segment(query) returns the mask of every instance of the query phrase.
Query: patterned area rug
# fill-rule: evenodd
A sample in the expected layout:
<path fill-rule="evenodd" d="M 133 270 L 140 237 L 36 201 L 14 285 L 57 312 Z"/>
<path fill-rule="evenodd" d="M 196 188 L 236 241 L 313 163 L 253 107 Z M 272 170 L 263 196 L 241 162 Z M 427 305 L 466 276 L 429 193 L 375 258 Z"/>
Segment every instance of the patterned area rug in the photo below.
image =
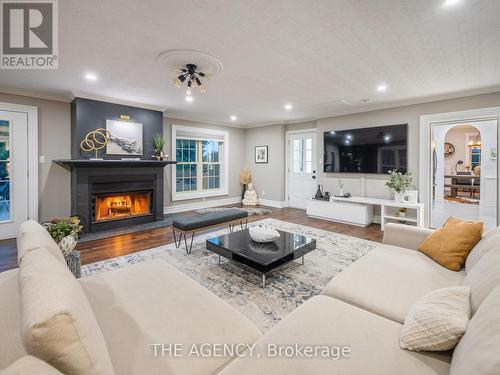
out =
<path fill-rule="evenodd" d="M 265 219 L 248 224 L 252 226 L 259 225 L 307 235 L 316 238 L 318 248 L 305 256 L 305 264 L 301 265 L 299 261 L 290 263 L 268 276 L 266 289 L 261 288 L 261 278 L 243 270 L 226 260 L 221 259 L 221 266 L 218 266 L 218 256 L 205 249 L 205 239 L 228 232 L 227 228 L 195 237 L 192 253 L 187 256 L 183 247 L 177 249 L 173 244 L 157 247 L 140 252 L 82 266 L 82 277 L 152 259 L 163 259 L 239 310 L 256 324 L 264 333 L 310 297 L 319 294 L 332 277 L 376 247 L 378 243 L 274 219 Z"/>

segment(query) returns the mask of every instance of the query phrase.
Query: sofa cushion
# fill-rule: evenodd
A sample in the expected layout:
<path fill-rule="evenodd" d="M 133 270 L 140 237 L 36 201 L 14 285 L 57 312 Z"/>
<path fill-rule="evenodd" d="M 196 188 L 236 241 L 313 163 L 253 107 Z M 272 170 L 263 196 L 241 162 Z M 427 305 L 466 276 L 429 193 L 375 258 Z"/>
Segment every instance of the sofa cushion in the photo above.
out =
<path fill-rule="evenodd" d="M 486 232 L 482 238 L 471 251 L 468 256 L 466 260 L 465 267 L 466 272 L 470 272 L 471 270 L 479 260 L 485 254 L 494 247 L 500 243 L 500 227 L 496 227 Z"/>
<path fill-rule="evenodd" d="M 23 257 L 29 252 L 40 248 L 44 248 L 50 252 L 57 260 L 64 264 L 67 264 L 61 251 L 56 243 L 45 228 L 37 222 L 33 220 L 29 220 L 24 222 L 20 225 L 17 237 L 18 263 L 21 264 Z"/>
<path fill-rule="evenodd" d="M 102 329 L 117 374 L 210 374 L 230 360 L 230 356 L 205 358 L 189 357 L 188 352 L 192 344 L 210 343 L 252 343 L 262 336 L 256 326 L 239 312 L 203 287 L 173 267 L 161 260 L 153 260 L 98 274 L 80 280 Z M 165 347 L 151 346 L 170 343 L 182 345 L 182 357 L 161 356 L 156 358 L 154 350 L 160 351 Z"/>
<path fill-rule="evenodd" d="M 464 285 L 471 286 L 471 296 L 472 312 L 475 313 L 481 304 L 492 290 L 498 285 L 500 285 L 500 247 L 498 246 L 493 249 L 482 256 L 474 266 L 467 274 L 462 283 Z"/>
<path fill-rule="evenodd" d="M 483 222 L 466 222 L 454 217 L 450 217 L 441 229 L 437 230 L 427 237 L 418 249 L 441 265 L 453 271 L 459 271 L 465 263 L 467 256 L 474 246 L 480 241 L 483 231 Z"/>
<path fill-rule="evenodd" d="M 402 324 L 412 305 L 418 301 L 421 297 L 435 289 L 459 285 L 466 273 L 462 272 L 453 272 L 441 266 L 420 252 L 387 245 L 381 245 L 345 269 L 331 280 L 323 290 L 322 294 L 334 297 L 363 308 L 398 322 Z"/>
<path fill-rule="evenodd" d="M 0 375 L 25 375 L 29 374 L 44 375 L 62 375 L 62 373 L 53 367 L 46 363 L 32 356 L 24 356 L 5 369 L 0 371 Z"/>
<path fill-rule="evenodd" d="M 0 273 L 0 350 L 0 368 L 4 368 L 25 355 L 27 355 L 22 343 L 21 334 L 20 311 L 18 277 L 18 270 L 16 269 Z"/>
<path fill-rule="evenodd" d="M 203 214 L 191 215 L 180 215 L 176 217 L 173 221 L 173 227 L 186 231 L 191 231 L 196 229 L 215 225 L 224 223 L 229 221 L 241 219 L 246 218 L 249 214 L 245 211 L 237 209 L 232 209 L 230 210 L 222 211 Z"/>
<path fill-rule="evenodd" d="M 19 278 L 21 305 L 21 317 L 23 338 L 27 352 L 47 362 L 62 372 L 68 375 L 77 375 L 98 374 L 109 375 L 114 373 L 103 336 L 81 286 L 72 275 L 68 268 L 57 260 L 46 250 L 42 248 L 31 251 L 24 255 L 19 272 Z"/>
<path fill-rule="evenodd" d="M 344 374 L 425 375 L 448 374 L 450 357 L 445 354 L 434 354 L 410 352 L 400 349 L 399 342 L 400 324 L 332 298 L 324 296 L 315 296 L 288 315 L 286 319 L 273 328 L 259 341 L 251 356 L 237 358 L 221 371 L 219 375 L 264 374 L 285 374 L 289 375 L 318 374 Z M 310 358 L 297 356 L 287 357 L 284 349 L 281 356 L 275 356 L 278 347 L 294 349 L 295 344 L 312 347 L 349 347 L 351 355 L 335 360 L 337 352 L 326 358 L 317 355 Z"/>
<path fill-rule="evenodd" d="M 450 375 L 468 375 L 472 374 L 489 375 L 498 375 L 500 367 L 500 315 L 499 311 L 500 301 L 500 284 L 491 292 L 473 316 L 469 324 L 466 332 L 455 349 L 452 360 Z"/>
<path fill-rule="evenodd" d="M 471 315 L 470 298 L 470 288 L 463 286 L 456 286 L 452 287 L 438 289 L 429 293 L 424 296 L 411 308 L 410 312 L 405 319 L 401 332 L 400 341 L 400 346 L 404 349 L 416 351 L 443 351 L 451 349 L 455 347 L 466 330 Z"/>

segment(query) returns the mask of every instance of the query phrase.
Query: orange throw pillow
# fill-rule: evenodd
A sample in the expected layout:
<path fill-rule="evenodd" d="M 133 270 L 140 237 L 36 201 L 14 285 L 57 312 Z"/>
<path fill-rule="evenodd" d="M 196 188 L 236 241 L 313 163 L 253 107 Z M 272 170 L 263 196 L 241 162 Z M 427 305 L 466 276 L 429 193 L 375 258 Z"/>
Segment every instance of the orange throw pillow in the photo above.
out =
<path fill-rule="evenodd" d="M 423 243 L 419 246 L 418 250 L 422 252 L 444 267 L 454 271 L 459 271 L 464 264 L 469 253 L 472 249 L 482 237 L 483 229 L 483 222 L 466 222 L 454 217 L 450 217 L 441 229 L 437 230 L 426 238 Z"/>

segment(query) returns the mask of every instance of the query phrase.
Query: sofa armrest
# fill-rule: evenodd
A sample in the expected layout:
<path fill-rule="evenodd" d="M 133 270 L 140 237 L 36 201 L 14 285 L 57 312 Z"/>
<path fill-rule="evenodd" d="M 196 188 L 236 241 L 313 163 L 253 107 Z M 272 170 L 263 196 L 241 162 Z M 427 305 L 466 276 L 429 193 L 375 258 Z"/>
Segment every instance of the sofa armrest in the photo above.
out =
<path fill-rule="evenodd" d="M 397 246 L 409 249 L 417 250 L 419 246 L 430 234 L 434 232 L 433 229 L 417 227 L 408 225 L 393 223 L 387 223 L 384 230 L 383 243 L 390 245 Z"/>

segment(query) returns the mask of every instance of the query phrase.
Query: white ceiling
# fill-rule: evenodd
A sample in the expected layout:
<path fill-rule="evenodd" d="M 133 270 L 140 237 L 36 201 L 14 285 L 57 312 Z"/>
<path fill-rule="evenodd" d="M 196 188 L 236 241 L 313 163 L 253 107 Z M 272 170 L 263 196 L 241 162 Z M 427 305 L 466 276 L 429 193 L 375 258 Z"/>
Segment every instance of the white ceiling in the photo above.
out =
<path fill-rule="evenodd" d="M 68 99 L 73 94 L 116 99 L 166 109 L 167 116 L 227 124 L 234 113 L 242 126 L 304 120 L 447 97 L 470 93 L 500 91 L 500 0 L 464 0 L 453 6 L 443 7 L 444 0 L 214 0 L 207 1 L 136 0 L 60 0 L 59 5 L 59 71 L 0 71 L 0 90 L 25 90 Z M 171 86 L 174 73 L 158 63 L 158 55 L 165 50 L 181 48 L 201 50 L 220 59 L 224 65 L 223 72 L 207 83 L 208 92 L 201 96 L 196 90 L 193 104 L 185 102 L 183 91 Z M 88 83 L 83 76 L 89 70 L 100 76 L 98 82 Z M 377 93 L 376 87 L 383 83 L 389 87 L 385 93 Z M 293 111 L 284 111 L 283 106 L 287 102 L 294 103 Z"/>

